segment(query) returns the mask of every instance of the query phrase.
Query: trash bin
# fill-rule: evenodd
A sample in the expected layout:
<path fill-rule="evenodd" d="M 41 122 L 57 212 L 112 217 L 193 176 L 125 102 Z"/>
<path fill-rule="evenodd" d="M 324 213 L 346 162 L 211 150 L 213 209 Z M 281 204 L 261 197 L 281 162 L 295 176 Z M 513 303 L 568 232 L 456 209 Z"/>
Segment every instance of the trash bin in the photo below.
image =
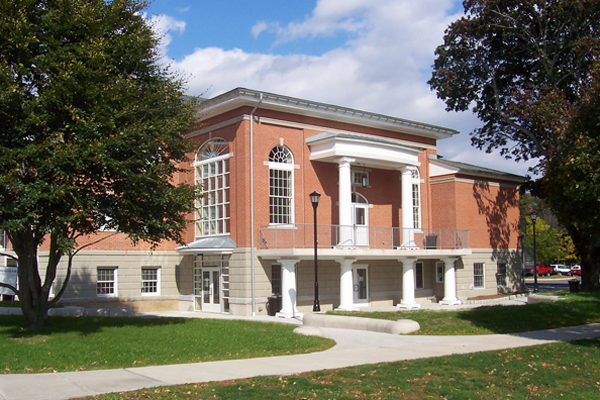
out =
<path fill-rule="evenodd" d="M 579 292 L 580 287 L 580 283 L 579 280 L 575 279 L 573 279 L 568 281 L 569 283 L 569 288 L 571 293 Z"/>
<path fill-rule="evenodd" d="M 272 295 L 274 296 L 268 297 L 267 310 L 269 316 L 275 316 L 277 312 L 281 311 L 281 296 L 276 295 Z"/>

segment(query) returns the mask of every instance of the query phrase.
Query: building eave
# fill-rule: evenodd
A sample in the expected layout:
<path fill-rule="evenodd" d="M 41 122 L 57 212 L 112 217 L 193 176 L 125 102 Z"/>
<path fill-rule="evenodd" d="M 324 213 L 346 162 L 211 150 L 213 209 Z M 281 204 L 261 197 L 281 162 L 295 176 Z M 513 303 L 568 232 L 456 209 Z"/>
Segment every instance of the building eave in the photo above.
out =
<path fill-rule="evenodd" d="M 237 88 L 230 91 L 202 102 L 198 105 L 199 119 L 204 120 L 225 112 L 245 106 L 253 107 L 260 103 L 260 108 L 337 121 L 369 127 L 411 134 L 422 137 L 438 140 L 451 137 L 459 132 L 453 129 L 391 116 L 323 103 L 270 93 L 241 88 Z"/>

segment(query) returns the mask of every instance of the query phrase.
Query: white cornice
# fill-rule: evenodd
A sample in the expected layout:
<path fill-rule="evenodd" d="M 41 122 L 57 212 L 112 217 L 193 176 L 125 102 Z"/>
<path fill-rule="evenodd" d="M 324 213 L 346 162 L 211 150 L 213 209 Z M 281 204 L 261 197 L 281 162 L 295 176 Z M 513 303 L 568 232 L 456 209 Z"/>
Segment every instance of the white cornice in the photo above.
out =
<path fill-rule="evenodd" d="M 459 132 L 455 130 L 433 125 L 380 114 L 290 97 L 240 88 L 238 88 L 200 103 L 198 107 L 201 120 L 206 119 L 218 114 L 244 106 L 256 106 L 260 101 L 260 108 L 325 119 L 405 133 L 437 140 L 451 137 Z"/>

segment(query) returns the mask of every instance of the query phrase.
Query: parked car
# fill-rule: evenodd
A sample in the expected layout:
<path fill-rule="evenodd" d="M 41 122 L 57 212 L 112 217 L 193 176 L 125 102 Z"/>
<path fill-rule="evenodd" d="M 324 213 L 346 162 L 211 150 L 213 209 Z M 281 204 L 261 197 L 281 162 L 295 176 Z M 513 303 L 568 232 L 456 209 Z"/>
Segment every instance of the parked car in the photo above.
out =
<path fill-rule="evenodd" d="M 555 274 L 566 275 L 570 275 L 571 268 L 566 266 L 563 264 L 553 264 L 551 265 L 552 269 L 552 273 Z"/>
<path fill-rule="evenodd" d="M 581 267 L 578 265 L 574 265 L 576 266 L 572 266 L 570 270 L 570 274 L 571 276 L 575 276 L 576 275 L 581 276 Z"/>
<path fill-rule="evenodd" d="M 552 273 L 552 269 L 551 267 L 546 265 L 542 262 L 538 262 L 537 267 L 537 272 L 538 276 L 550 276 Z M 534 274 L 534 270 L 533 266 L 526 266 L 524 269 L 524 274 L 525 276 L 532 275 Z"/>

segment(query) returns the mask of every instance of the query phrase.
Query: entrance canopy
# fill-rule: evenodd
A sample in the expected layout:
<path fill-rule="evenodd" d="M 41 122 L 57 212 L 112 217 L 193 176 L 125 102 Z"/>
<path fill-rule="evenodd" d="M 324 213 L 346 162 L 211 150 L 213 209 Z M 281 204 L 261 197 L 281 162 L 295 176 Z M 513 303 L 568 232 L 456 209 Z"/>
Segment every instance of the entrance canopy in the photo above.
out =
<path fill-rule="evenodd" d="M 197 238 L 192 242 L 186 245 L 176 248 L 177 251 L 183 254 L 214 253 L 232 253 L 237 246 L 235 242 L 228 236 L 219 236 L 213 237 Z"/>
<path fill-rule="evenodd" d="M 363 164 L 373 168 L 394 170 L 407 165 L 419 166 L 418 155 L 424 149 L 401 144 L 392 139 L 357 134 L 325 132 L 305 139 L 311 150 L 310 160 L 335 163 L 342 157 L 346 157 L 354 159 L 356 164 Z"/>

